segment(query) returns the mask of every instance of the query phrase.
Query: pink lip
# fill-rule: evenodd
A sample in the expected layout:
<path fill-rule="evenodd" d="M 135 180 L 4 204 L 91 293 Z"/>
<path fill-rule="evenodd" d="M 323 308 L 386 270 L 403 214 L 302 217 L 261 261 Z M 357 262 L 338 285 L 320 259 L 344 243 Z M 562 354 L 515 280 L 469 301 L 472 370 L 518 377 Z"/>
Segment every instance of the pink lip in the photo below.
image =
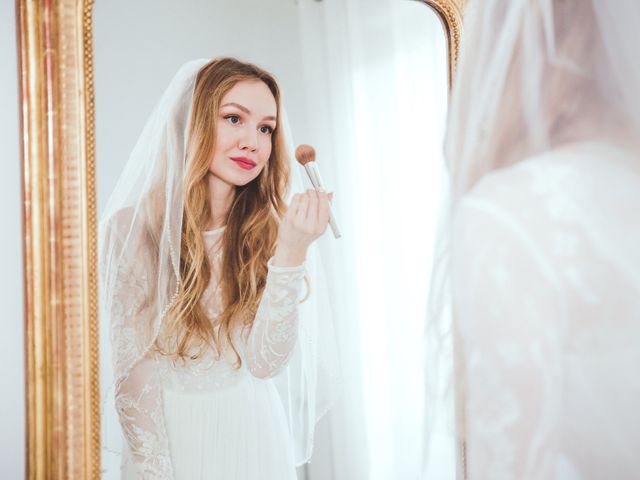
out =
<path fill-rule="evenodd" d="M 255 162 L 246 157 L 230 157 L 230 159 L 236 163 L 239 166 L 244 169 L 248 170 L 252 169 L 256 166 Z"/>

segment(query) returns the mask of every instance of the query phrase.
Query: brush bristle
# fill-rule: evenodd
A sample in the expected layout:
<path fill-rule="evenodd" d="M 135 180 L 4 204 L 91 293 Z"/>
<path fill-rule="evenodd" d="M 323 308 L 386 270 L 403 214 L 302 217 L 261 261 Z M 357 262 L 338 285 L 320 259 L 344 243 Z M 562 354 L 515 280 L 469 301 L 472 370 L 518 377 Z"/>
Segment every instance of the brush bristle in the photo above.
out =
<path fill-rule="evenodd" d="M 309 145 L 301 144 L 296 148 L 295 156 L 297 160 L 300 164 L 304 166 L 306 164 L 310 162 L 315 161 L 315 152 L 314 148 Z"/>

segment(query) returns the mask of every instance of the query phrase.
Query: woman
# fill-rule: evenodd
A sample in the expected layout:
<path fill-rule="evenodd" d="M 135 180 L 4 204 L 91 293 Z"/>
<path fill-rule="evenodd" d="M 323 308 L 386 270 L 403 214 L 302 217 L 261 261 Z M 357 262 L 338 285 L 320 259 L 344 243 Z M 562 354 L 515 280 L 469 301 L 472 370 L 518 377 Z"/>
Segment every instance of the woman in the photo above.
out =
<path fill-rule="evenodd" d="M 322 349 L 315 328 L 326 329 L 299 315 L 300 305 L 315 279 L 305 283 L 305 261 L 310 245 L 327 230 L 330 194 L 312 191 L 295 195 L 287 208 L 285 201 L 291 167 L 284 138 L 280 92 L 273 75 L 255 66 L 226 57 L 208 62 L 194 60 L 181 68 L 155 109 L 103 214 L 100 239 L 103 306 L 110 321 L 115 374 L 115 404 L 126 442 L 122 478 L 183 479 L 295 479 L 295 465 L 309 459 L 316 417 L 328 407 L 328 396 L 316 399 Z M 282 400 L 272 378 L 287 368 Z"/>
<path fill-rule="evenodd" d="M 465 40 L 450 113 L 446 150 L 452 178 L 450 226 L 446 226 L 434 293 L 434 312 L 445 312 L 447 292 L 451 292 L 456 357 L 455 380 L 461 474 L 470 479 L 636 479 L 640 466 L 635 446 L 640 445 L 640 377 L 636 372 L 640 361 L 640 228 L 638 224 L 640 205 L 640 72 L 634 47 L 639 39 L 640 5 L 634 0 L 487 0 L 470 3 Z"/>

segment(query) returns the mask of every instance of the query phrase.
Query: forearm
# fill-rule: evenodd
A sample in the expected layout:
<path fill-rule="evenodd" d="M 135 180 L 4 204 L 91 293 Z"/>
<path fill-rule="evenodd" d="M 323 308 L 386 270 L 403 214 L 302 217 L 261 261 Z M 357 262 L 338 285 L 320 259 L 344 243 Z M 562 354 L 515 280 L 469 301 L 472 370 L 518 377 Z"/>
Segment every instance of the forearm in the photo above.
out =
<path fill-rule="evenodd" d="M 300 295 L 304 281 L 304 264 L 293 266 L 277 266 L 275 256 L 269 263 L 269 272 L 267 278 L 267 283 L 247 341 L 247 365 L 250 371 L 254 376 L 263 378 L 275 375 L 285 366 L 295 347 L 298 330 L 298 306 Z"/>
<path fill-rule="evenodd" d="M 149 478 L 167 480 L 173 479 L 173 473 L 169 450 L 167 434 L 165 429 L 161 387 L 153 359 L 145 358 L 136 364 L 127 377 L 120 381 L 116 389 L 116 396 L 115 401 L 121 426 L 135 465 L 136 469 L 142 478 Z"/>

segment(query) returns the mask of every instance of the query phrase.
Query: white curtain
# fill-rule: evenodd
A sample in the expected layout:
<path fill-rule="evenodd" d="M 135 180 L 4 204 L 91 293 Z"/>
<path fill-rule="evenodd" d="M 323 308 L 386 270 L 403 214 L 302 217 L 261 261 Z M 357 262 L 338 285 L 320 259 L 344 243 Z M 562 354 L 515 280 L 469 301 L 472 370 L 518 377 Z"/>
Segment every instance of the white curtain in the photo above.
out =
<path fill-rule="evenodd" d="M 418 479 L 422 460 L 424 325 L 425 321 L 430 263 L 443 174 L 442 144 L 447 102 L 447 55 L 444 31 L 435 13 L 422 3 L 406 0 L 299 0 L 300 25 L 304 70 L 301 80 L 305 84 L 312 138 L 296 138 L 296 142 L 314 143 L 327 185 L 336 191 L 335 210 L 345 236 L 338 241 L 326 237 L 320 247 L 331 250 L 333 289 L 344 382 L 342 399 L 322 424 L 316 440 L 316 452 L 307 470 L 307 479 L 359 480 Z"/>

